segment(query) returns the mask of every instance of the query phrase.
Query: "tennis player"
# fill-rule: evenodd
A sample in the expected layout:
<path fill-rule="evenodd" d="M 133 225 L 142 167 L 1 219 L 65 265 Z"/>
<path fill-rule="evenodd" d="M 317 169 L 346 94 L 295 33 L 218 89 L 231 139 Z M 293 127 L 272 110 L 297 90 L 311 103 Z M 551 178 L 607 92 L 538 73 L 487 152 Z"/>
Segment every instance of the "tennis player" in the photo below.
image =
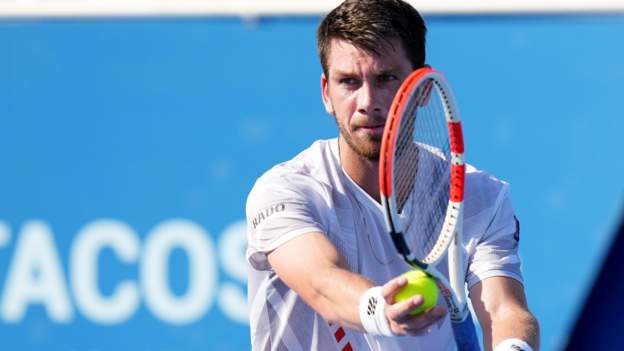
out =
<path fill-rule="evenodd" d="M 337 139 L 317 141 L 291 160 L 275 166 L 258 179 L 249 195 L 247 203 L 250 322 L 253 350 L 452 350 L 455 346 L 451 327 L 444 301 L 421 315 L 411 316 L 408 312 L 424 302 L 419 295 L 396 304 L 392 296 L 406 284 L 405 278 L 397 278 L 409 268 L 397 254 L 386 230 L 379 200 L 378 158 L 384 124 L 393 96 L 408 73 L 425 65 L 425 24 L 418 12 L 402 0 L 347 0 L 326 16 L 318 28 L 318 46 L 323 72 L 320 79 L 323 102 L 327 112 L 335 118 L 339 131 Z M 482 328 L 485 350 L 538 350 L 539 337 L 538 323 L 527 307 L 518 253 L 519 225 L 510 201 L 508 184 L 470 166 L 466 175 L 464 242 L 466 280 L 472 305 Z M 361 298 L 373 292 L 379 296 L 378 303 L 384 304 L 383 315 L 368 317 Z M 366 323 L 361 318 L 374 318 Z M 446 264 L 440 266 L 444 275 Z"/>

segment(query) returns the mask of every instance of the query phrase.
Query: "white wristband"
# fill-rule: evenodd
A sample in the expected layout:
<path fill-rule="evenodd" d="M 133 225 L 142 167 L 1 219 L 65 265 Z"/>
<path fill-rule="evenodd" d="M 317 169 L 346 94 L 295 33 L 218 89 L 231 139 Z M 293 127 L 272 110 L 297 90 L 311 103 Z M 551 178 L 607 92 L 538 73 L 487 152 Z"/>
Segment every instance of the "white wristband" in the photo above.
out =
<path fill-rule="evenodd" d="M 381 287 L 374 287 L 367 290 L 360 299 L 359 308 L 359 313 L 361 322 L 366 332 L 370 334 L 386 336 L 394 336 L 387 319 L 385 315 L 386 302 L 381 293 Z"/>
<path fill-rule="evenodd" d="M 524 341 L 516 338 L 511 338 L 503 341 L 497 345 L 494 351 L 533 351 L 530 345 Z"/>

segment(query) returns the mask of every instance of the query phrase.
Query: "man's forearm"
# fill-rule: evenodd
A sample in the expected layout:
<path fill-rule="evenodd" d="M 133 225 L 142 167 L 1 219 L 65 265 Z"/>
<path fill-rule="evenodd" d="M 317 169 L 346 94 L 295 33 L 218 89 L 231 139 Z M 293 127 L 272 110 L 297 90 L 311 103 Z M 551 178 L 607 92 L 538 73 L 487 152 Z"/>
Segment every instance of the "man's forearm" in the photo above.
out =
<path fill-rule="evenodd" d="M 311 302 L 313 308 L 323 316 L 329 323 L 338 323 L 349 328 L 363 331 L 358 308 L 361 296 L 365 291 L 373 286 L 372 282 L 364 277 L 339 267 L 326 269 L 324 277 L 316 288 L 314 302 Z"/>
<path fill-rule="evenodd" d="M 372 282 L 360 275 L 349 271 L 338 252 L 323 233 L 311 233 L 291 240 L 269 254 L 268 259 L 271 265 L 281 279 L 294 290 L 317 312 L 323 316 L 327 321 L 339 324 L 363 331 L 359 316 L 359 299 L 366 290 L 373 286 Z"/>
<path fill-rule="evenodd" d="M 501 276 L 495 276 L 483 280 L 473 286 L 470 291 L 471 301 L 484 333 L 484 346 L 486 351 L 491 351 L 502 342 L 508 339 L 518 339 L 527 343 L 535 351 L 539 349 L 539 326 L 537 320 L 529 311 L 523 285 L 518 281 L 512 278 Z M 507 348 L 512 351 L 515 348 Z"/>
<path fill-rule="evenodd" d="M 525 310 L 517 310 L 515 311 L 501 311 L 492 316 L 492 328 L 491 333 L 484 332 L 486 338 L 484 344 L 486 350 L 492 350 L 503 341 L 507 339 L 514 338 L 522 340 L 528 343 L 535 351 L 539 351 L 539 324 L 535 317 L 529 312 Z"/>

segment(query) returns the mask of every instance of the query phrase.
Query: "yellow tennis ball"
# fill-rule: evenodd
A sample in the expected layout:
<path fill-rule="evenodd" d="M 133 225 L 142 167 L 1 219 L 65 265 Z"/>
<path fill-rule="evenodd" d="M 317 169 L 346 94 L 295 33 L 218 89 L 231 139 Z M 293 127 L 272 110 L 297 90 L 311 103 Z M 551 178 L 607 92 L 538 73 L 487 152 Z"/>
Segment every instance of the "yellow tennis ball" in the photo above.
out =
<path fill-rule="evenodd" d="M 438 299 L 438 289 L 435 280 L 424 272 L 419 270 L 414 270 L 404 273 L 402 276 L 406 278 L 408 282 L 395 296 L 395 301 L 398 302 L 405 300 L 417 294 L 422 296 L 424 301 L 422 305 L 410 312 L 411 315 L 417 315 L 422 313 L 436 304 Z"/>

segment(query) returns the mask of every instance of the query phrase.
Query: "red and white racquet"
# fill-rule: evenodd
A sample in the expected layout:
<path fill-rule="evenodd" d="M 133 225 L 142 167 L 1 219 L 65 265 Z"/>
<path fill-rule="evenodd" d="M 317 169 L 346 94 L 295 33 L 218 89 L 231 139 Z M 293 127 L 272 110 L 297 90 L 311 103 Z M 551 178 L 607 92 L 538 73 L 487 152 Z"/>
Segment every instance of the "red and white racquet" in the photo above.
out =
<path fill-rule="evenodd" d="M 462 249 L 461 242 L 463 223 L 464 175 L 464 147 L 461 124 L 455 101 L 446 79 L 441 73 L 427 66 L 417 70 L 407 77 L 395 96 L 385 125 L 380 156 L 380 189 L 387 227 L 397 251 L 411 267 L 425 271 L 435 278 L 440 291 L 446 302 L 452 323 L 455 340 L 459 350 L 479 350 L 479 344 L 466 299 Z M 438 272 L 434 265 L 440 262 L 447 252 L 449 279 Z"/>

